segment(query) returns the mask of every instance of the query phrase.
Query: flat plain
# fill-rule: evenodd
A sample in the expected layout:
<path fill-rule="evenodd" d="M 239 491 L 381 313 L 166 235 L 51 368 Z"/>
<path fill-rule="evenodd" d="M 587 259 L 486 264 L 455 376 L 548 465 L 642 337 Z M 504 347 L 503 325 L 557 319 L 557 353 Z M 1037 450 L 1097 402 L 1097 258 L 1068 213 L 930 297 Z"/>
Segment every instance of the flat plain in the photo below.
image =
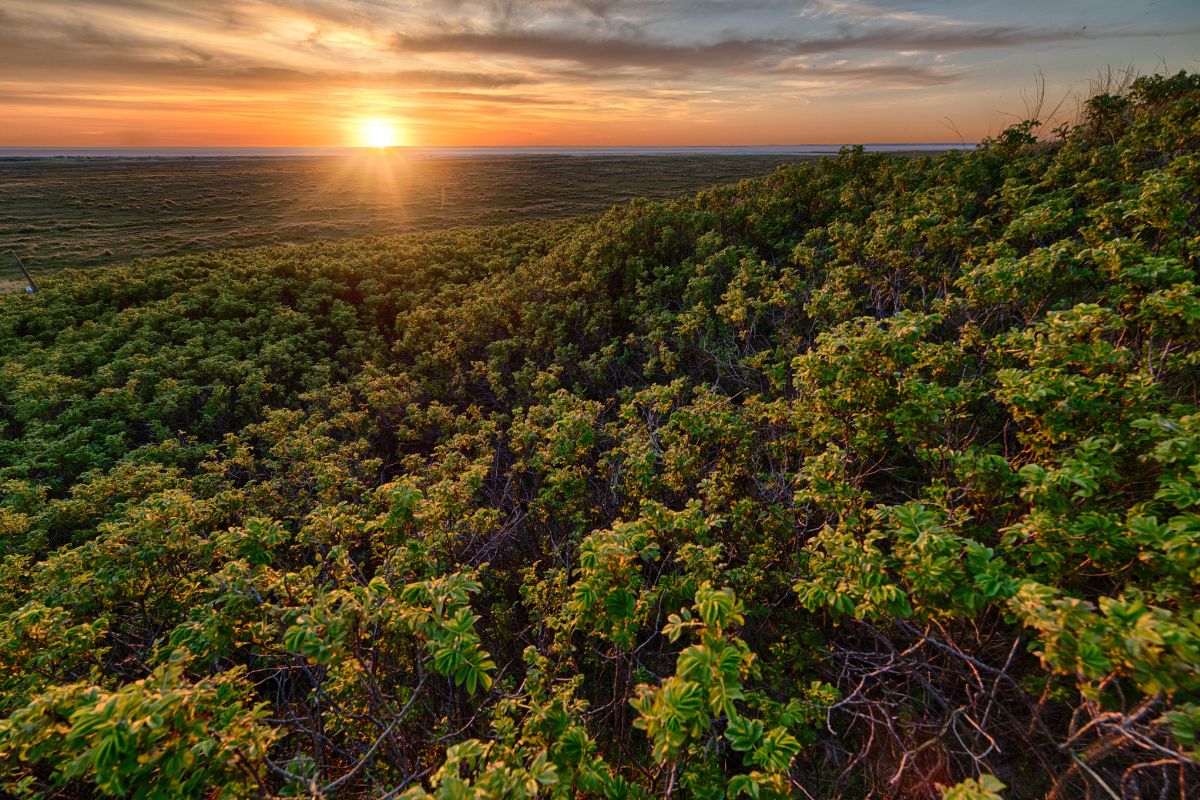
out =
<path fill-rule="evenodd" d="M 714 185 L 767 174 L 783 163 L 811 160 L 804 156 L 550 156 L 494 158 L 410 158 L 398 153 L 365 151 L 361 155 L 268 157 L 0 159 L 0 249 L 16 251 L 34 273 L 203 251 L 516 222 L 587 214 L 636 197 L 665 199 Z M 20 277 L 10 256 L 4 252 L 0 280 Z"/>

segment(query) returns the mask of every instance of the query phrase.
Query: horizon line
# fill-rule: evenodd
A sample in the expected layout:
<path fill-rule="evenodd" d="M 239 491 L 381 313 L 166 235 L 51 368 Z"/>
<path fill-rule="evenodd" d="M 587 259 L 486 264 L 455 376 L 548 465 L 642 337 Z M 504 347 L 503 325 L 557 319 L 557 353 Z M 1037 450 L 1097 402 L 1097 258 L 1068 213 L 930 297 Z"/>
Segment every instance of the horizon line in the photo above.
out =
<path fill-rule="evenodd" d="M 363 145 L 0 145 L 0 151 L 11 150 L 216 150 L 224 149 L 287 150 L 365 150 L 468 149 L 712 149 L 749 149 L 814 147 L 877 146 L 971 146 L 978 142 L 922 141 L 903 142 L 899 141 L 873 141 L 869 142 L 812 142 L 790 143 L 678 145 L 664 144 L 612 145 L 604 144 L 573 145 L 565 144 L 537 145 L 391 145 L 384 147 L 375 147 Z"/>
<path fill-rule="evenodd" d="M 467 157 L 479 155 L 540 156 L 569 155 L 584 156 L 625 155 L 631 156 L 678 155 L 782 156 L 793 155 L 836 155 L 841 149 L 858 147 L 881 152 L 971 150 L 980 146 L 978 142 L 864 142 L 860 143 L 818 143 L 758 145 L 459 145 L 443 146 L 405 145 L 384 147 L 350 146 L 0 146 L 0 160 L 103 157 L 151 158 L 219 157 L 289 157 L 347 155 L 374 155 Z"/>

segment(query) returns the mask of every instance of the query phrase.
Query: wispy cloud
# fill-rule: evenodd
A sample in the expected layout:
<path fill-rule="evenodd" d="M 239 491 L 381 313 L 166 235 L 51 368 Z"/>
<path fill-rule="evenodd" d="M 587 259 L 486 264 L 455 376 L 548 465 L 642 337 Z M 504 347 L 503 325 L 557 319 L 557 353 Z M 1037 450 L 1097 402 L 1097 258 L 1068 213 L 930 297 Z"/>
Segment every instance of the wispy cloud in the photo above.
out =
<path fill-rule="evenodd" d="M 948 52 L 1136 36 L 1164 35 L 1162 31 L 1138 30 L 1097 31 L 1071 30 L 1041 30 L 1011 26 L 961 27 L 930 30 L 913 27 L 888 26 L 827 37 L 797 38 L 729 38 L 706 42 L 685 43 L 641 38 L 591 37 L 564 31 L 451 31 L 421 35 L 397 33 L 392 42 L 397 52 L 411 54 L 445 53 L 513 56 L 538 60 L 563 61 L 596 68 L 633 67 L 681 71 L 774 68 L 783 60 L 800 56 L 821 56 L 853 51 L 922 52 L 927 51 Z"/>

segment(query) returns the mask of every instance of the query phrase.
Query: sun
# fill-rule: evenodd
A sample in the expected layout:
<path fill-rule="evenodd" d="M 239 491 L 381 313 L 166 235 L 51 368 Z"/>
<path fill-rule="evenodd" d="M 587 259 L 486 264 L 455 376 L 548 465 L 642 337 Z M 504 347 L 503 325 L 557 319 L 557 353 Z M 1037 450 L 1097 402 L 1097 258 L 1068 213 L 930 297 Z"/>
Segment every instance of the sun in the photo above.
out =
<path fill-rule="evenodd" d="M 396 126 L 389 120 L 373 119 L 362 121 L 359 125 L 359 136 L 362 146 L 376 148 L 387 148 L 396 146 L 398 142 L 398 134 Z"/>

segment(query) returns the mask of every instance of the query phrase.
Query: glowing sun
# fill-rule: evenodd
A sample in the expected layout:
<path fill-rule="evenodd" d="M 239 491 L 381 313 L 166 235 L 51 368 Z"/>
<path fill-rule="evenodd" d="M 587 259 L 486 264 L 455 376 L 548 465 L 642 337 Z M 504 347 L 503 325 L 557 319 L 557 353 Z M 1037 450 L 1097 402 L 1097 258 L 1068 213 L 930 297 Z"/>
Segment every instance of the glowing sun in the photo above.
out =
<path fill-rule="evenodd" d="M 386 148 L 396 146 L 398 142 L 398 131 L 394 124 L 386 120 L 363 120 L 359 125 L 359 137 L 363 146 L 377 148 Z"/>

